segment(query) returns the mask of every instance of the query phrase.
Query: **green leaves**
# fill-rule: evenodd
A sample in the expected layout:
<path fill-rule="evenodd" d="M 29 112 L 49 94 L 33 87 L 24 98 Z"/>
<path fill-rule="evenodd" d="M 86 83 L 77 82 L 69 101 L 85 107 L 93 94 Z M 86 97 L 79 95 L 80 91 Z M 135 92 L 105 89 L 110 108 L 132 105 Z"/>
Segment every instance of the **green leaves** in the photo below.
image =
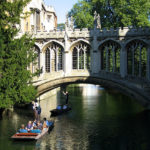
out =
<path fill-rule="evenodd" d="M 150 1 L 148 0 L 118 0 L 93 0 L 89 1 L 85 0 L 82 0 L 75 4 L 70 12 L 70 16 L 71 14 L 75 19 L 75 23 L 76 27 L 80 28 L 89 27 L 87 28 L 93 27 L 93 15 L 95 10 L 96 12 L 100 14 L 101 18 L 102 27 L 108 28 L 112 27 L 117 28 L 115 27 L 132 26 L 138 27 L 141 26 L 150 26 L 150 22 L 148 18 L 150 15 Z"/>
<path fill-rule="evenodd" d="M 15 39 L 15 37 L 18 31 L 14 26 L 15 25 L 20 23 L 20 17 L 23 10 L 29 0 L 15 0 L 13 3 L 4 1 L 0 3 L 0 108 L 7 108 L 15 104 L 16 103 L 25 102 L 29 102 L 33 100 L 35 98 L 36 92 L 35 88 L 29 83 L 32 79 L 32 74 L 27 69 L 27 68 L 31 62 L 35 59 L 35 56 L 33 52 L 34 40 L 28 35 L 27 34 L 23 36 L 19 39 Z"/>
<path fill-rule="evenodd" d="M 70 11 L 69 15 L 74 17 L 75 22 L 75 26 L 79 27 L 77 28 L 82 28 L 86 27 L 89 28 L 93 26 L 93 23 L 94 19 L 92 15 L 91 16 L 92 12 L 92 5 L 90 5 L 90 2 L 80 1 L 78 3 L 74 5 L 73 9 Z"/>

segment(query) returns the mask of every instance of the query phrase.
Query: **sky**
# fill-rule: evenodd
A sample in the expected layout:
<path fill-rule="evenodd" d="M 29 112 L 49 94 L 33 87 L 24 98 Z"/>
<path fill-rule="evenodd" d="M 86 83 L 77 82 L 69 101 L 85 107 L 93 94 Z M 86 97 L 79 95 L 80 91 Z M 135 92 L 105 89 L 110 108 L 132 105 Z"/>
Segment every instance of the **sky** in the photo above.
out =
<path fill-rule="evenodd" d="M 57 18 L 58 19 L 57 23 L 65 23 L 66 14 L 70 11 L 74 4 L 78 2 L 78 0 L 44 0 L 46 5 L 48 5 L 53 6 L 56 12 Z"/>

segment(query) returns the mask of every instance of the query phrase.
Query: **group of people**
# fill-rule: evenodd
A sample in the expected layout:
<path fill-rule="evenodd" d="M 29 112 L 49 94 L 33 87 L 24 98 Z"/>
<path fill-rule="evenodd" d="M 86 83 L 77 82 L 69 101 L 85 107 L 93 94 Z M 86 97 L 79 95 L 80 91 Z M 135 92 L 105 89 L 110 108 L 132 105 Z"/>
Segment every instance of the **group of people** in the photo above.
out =
<path fill-rule="evenodd" d="M 41 131 L 48 128 L 48 123 L 49 123 L 46 119 L 46 118 L 43 119 L 43 123 L 40 122 L 41 107 L 40 106 L 37 100 L 33 101 L 32 100 L 32 105 L 34 113 L 35 119 L 34 121 L 29 121 L 26 127 L 24 124 L 22 124 L 20 129 L 19 130 L 20 133 L 24 133 L 33 132 L 35 133 L 36 130 L 38 133 L 41 133 Z M 68 104 L 69 97 L 69 93 L 67 91 L 62 93 L 66 96 L 65 103 L 66 104 Z"/>
<path fill-rule="evenodd" d="M 29 121 L 26 127 L 24 124 L 22 124 L 20 130 L 19 128 L 19 133 L 41 133 L 41 131 L 47 129 L 49 125 L 48 126 L 48 122 L 46 118 L 45 119 L 44 117 L 43 122 L 38 121 L 40 120 Z"/>

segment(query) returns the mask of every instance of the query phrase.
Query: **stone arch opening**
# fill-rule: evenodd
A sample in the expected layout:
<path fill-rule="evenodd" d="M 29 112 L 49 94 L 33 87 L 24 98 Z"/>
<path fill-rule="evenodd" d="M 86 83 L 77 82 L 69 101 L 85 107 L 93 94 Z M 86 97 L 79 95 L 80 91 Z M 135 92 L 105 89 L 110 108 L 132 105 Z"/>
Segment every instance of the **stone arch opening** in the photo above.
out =
<path fill-rule="evenodd" d="M 127 43 L 126 47 L 127 55 L 127 71 L 128 75 L 134 76 L 141 77 L 145 78 L 147 74 L 147 64 L 148 48 L 147 44 L 143 41 L 138 39 L 135 39 L 133 40 L 128 43 Z"/>
<path fill-rule="evenodd" d="M 100 53 L 101 67 L 100 69 L 106 71 L 110 72 L 119 73 L 120 71 L 120 57 L 121 47 L 117 42 L 112 40 L 107 40 L 109 41 L 106 41 L 99 46 Z"/>
<path fill-rule="evenodd" d="M 63 64 L 62 64 L 63 62 L 63 56 L 62 58 L 64 50 L 62 46 L 59 44 L 53 41 L 45 48 L 45 70 L 47 73 L 61 70 L 64 68 L 62 68 Z"/>
<path fill-rule="evenodd" d="M 33 52 L 33 56 L 34 54 L 33 58 L 35 58 L 30 65 L 30 69 L 31 73 L 34 73 L 40 69 L 40 48 L 36 45 L 34 45 Z"/>
<path fill-rule="evenodd" d="M 79 41 L 73 45 L 71 49 L 72 51 L 72 69 L 87 69 L 89 70 L 91 65 L 89 64 L 91 64 L 90 51 L 91 48 L 90 47 L 86 42 L 82 41 Z"/>

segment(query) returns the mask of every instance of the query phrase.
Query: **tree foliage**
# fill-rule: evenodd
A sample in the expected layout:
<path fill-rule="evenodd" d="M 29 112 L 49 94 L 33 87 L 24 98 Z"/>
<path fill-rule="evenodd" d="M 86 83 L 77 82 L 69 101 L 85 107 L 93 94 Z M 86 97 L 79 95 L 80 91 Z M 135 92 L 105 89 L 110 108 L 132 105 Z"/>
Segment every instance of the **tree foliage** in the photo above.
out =
<path fill-rule="evenodd" d="M 34 60 L 36 56 L 34 56 L 32 49 L 33 49 L 34 41 L 27 34 L 22 36 L 19 40 L 15 38 L 19 30 L 15 27 L 20 24 L 20 18 L 22 14 L 23 10 L 23 9 L 30 0 L 15 0 L 12 2 L 5 0 L 2 1 L 0 1 L 0 108 L 7 108 L 11 106 L 16 103 L 25 102 L 29 102 L 35 97 L 36 91 L 34 87 L 30 84 L 30 82 L 32 78 L 32 74 L 27 69 L 30 63 Z"/>
<path fill-rule="evenodd" d="M 82 0 L 77 2 L 73 7 L 70 12 L 70 17 L 71 15 L 74 17 L 75 21 L 75 26 L 81 28 L 86 27 L 88 27 L 86 28 L 93 27 L 92 21 L 93 22 L 94 11 L 96 11 L 100 14 L 102 27 L 106 27 L 108 28 L 112 27 L 117 28 L 115 27 L 133 26 L 137 27 L 144 26 L 150 26 L 150 22 L 148 18 L 149 18 L 150 12 L 150 0 L 103 0 Z"/>
<path fill-rule="evenodd" d="M 65 24 L 64 23 L 60 23 L 58 24 L 57 25 L 57 29 L 64 30 L 65 28 Z"/>
<path fill-rule="evenodd" d="M 70 16 L 74 16 L 73 17 L 75 21 L 75 27 L 83 28 L 85 27 L 89 28 L 93 26 L 93 23 L 94 19 L 92 15 L 93 11 L 92 12 L 92 7 L 91 2 L 81 1 L 80 1 L 74 5 L 72 10 L 70 12 Z"/>

